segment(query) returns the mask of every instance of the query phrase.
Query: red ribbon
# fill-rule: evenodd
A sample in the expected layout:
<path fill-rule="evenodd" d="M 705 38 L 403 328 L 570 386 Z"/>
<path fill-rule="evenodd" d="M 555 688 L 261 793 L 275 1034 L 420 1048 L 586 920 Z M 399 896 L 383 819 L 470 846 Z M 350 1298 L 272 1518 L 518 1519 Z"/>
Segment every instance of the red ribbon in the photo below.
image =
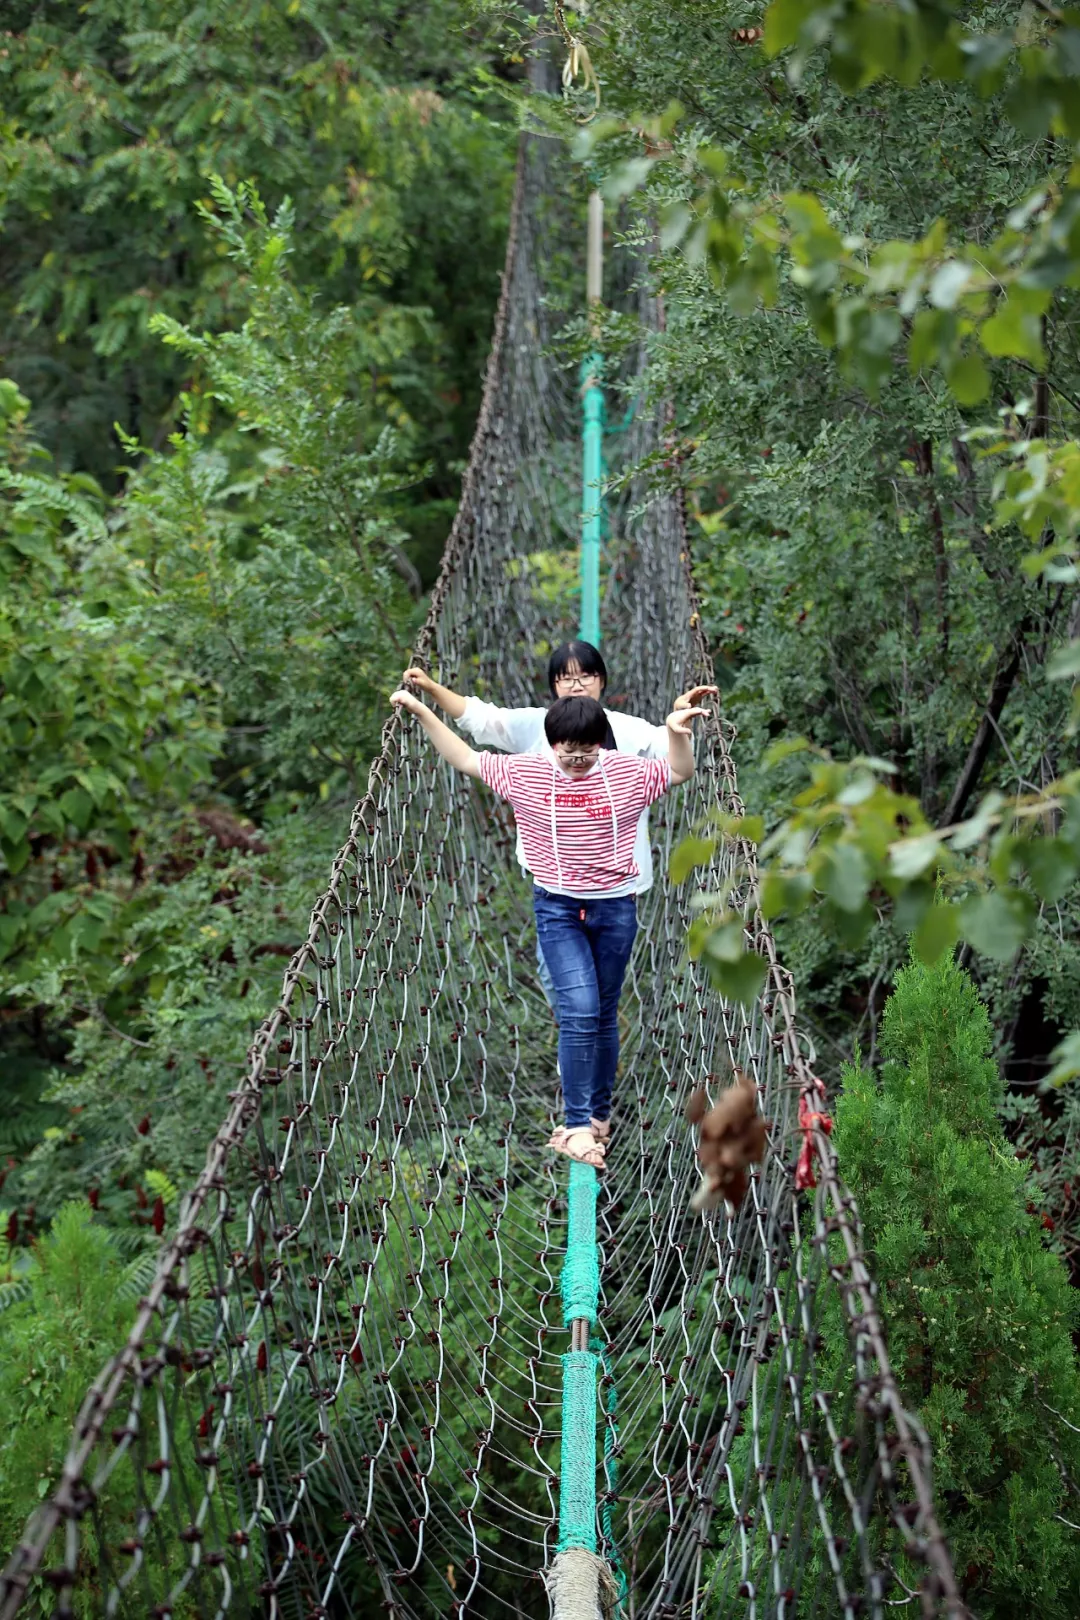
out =
<path fill-rule="evenodd" d="M 804 1136 L 795 1171 L 795 1190 L 813 1189 L 817 1184 L 813 1162 L 815 1150 L 813 1135 L 815 1128 L 830 1136 L 834 1125 L 831 1116 L 812 1107 L 808 1094 L 804 1092 L 799 1096 L 798 1125 Z"/>

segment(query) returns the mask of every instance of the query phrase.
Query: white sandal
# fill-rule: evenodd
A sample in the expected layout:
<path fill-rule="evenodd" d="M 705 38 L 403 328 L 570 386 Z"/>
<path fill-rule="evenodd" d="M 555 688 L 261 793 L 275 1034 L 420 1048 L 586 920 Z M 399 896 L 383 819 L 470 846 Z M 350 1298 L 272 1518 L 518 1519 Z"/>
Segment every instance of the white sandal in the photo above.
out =
<path fill-rule="evenodd" d="M 612 1132 L 612 1123 L 610 1118 L 602 1121 L 594 1117 L 590 1119 L 590 1124 L 598 1143 L 606 1145 L 610 1139 Z"/>
<path fill-rule="evenodd" d="M 556 1152 L 563 1154 L 575 1162 L 586 1164 L 597 1170 L 603 1170 L 605 1161 L 605 1145 L 598 1141 L 590 1125 L 570 1128 L 560 1126 L 555 1129 L 547 1146 Z M 588 1138 L 588 1145 L 574 1141 L 584 1136 Z"/>

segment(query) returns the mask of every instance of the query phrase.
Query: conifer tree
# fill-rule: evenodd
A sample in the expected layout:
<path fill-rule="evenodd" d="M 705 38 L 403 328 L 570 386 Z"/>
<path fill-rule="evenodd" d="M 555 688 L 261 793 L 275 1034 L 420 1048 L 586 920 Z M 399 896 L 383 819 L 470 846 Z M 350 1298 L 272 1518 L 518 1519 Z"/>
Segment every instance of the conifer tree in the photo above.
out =
<path fill-rule="evenodd" d="M 902 972 L 884 1013 L 884 1065 L 879 1078 L 859 1061 L 847 1068 L 837 1112 L 837 1140 L 842 1170 L 859 1203 L 903 1398 L 920 1414 L 932 1440 L 936 1492 L 967 1601 L 984 1620 L 1016 1616 L 1035 1603 L 1042 1618 L 1075 1616 L 1080 1580 L 1080 1535 L 1065 1522 L 1079 1519 L 1073 1482 L 1080 1480 L 1080 1379 L 1070 1333 L 1077 1321 L 1077 1304 L 1062 1260 L 1045 1248 L 1036 1219 L 1027 1213 L 1023 1173 L 994 1114 L 1000 1086 L 987 1011 L 969 977 L 947 955 L 931 966 L 915 963 Z"/>

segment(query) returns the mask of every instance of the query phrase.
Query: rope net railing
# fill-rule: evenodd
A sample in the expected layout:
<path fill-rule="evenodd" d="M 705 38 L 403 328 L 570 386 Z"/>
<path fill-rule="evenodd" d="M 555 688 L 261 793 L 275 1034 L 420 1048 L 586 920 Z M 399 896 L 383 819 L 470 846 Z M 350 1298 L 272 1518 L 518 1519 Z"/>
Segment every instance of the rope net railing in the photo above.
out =
<path fill-rule="evenodd" d="M 557 1106 L 554 1026 L 536 977 L 532 920 L 503 807 L 437 762 L 415 727 L 394 718 L 310 926 L 166 1249 L 127 1343 L 87 1395 L 57 1491 L 35 1514 L 6 1568 L 0 1612 L 150 1616 L 535 1617 L 549 1612 L 543 1574 L 556 1556 L 565 1329 L 559 1278 L 567 1237 L 567 1165 L 543 1149 Z M 926 1438 L 895 1392 L 853 1205 L 842 1186 L 821 1117 L 826 1104 L 787 978 L 754 903 L 752 850 L 729 842 L 695 882 L 713 888 L 740 865 L 747 934 L 768 965 L 764 992 L 750 1011 L 723 1003 L 685 953 L 694 883 L 676 889 L 664 876 L 673 845 L 714 807 L 740 812 L 729 728 L 714 718 L 698 741 L 698 776 L 652 816 L 658 881 L 641 903 L 641 928 L 623 999 L 623 1050 L 614 1139 L 596 1207 L 601 1296 L 591 1343 L 598 1360 L 596 1534 L 622 1617 L 960 1615 L 949 1559 L 934 1516 Z M 550 179 L 543 142 L 527 137 L 521 151 L 507 263 L 485 393 L 457 517 L 417 653 L 448 683 L 509 704 L 540 701 L 539 674 L 550 646 L 570 632 L 580 487 L 575 371 L 558 346 L 581 212 Z M 649 490 L 648 463 L 664 456 L 665 415 L 643 398 L 608 450 L 611 471 L 644 466 L 612 500 L 603 624 L 617 702 L 658 722 L 679 690 L 709 678 L 678 496 Z M 682 1111 L 693 1088 L 722 1089 L 736 1068 L 754 1078 L 769 1125 L 769 1151 L 735 1217 L 690 1214 L 696 1143 Z M 631 341 L 609 382 L 630 401 L 658 315 L 647 290 L 647 251 L 623 248 L 620 303 Z M 816 1149 L 817 1191 L 796 1192 L 794 1167 L 805 1140 Z"/>

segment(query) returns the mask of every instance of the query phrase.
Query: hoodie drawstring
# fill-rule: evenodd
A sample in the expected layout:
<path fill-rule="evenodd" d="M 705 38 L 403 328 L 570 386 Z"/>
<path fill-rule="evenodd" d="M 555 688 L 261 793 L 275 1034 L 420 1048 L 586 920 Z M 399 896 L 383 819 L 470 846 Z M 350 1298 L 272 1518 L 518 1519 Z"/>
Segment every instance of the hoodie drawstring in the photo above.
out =
<path fill-rule="evenodd" d="M 557 765 L 553 757 L 552 768 L 551 813 L 551 826 L 552 846 L 556 864 L 558 885 L 561 891 L 563 884 L 561 861 L 559 855 L 557 837 L 556 818 Z"/>
<path fill-rule="evenodd" d="M 617 846 L 618 828 L 617 815 L 613 793 L 603 762 L 603 751 L 599 756 L 600 771 L 610 801 L 612 820 L 612 863 L 614 871 L 618 869 L 618 851 Z"/>

